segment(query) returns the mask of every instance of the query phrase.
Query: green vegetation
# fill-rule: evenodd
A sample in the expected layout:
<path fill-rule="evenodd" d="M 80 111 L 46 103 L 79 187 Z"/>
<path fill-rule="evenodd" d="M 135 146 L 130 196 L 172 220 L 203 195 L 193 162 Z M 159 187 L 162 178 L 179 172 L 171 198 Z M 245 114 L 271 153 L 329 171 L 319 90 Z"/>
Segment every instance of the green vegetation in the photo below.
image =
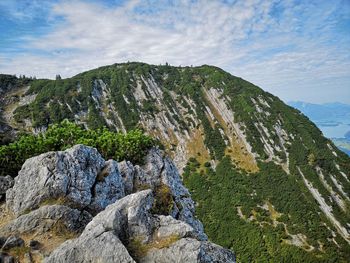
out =
<path fill-rule="evenodd" d="M 126 159 L 136 163 L 142 162 L 144 156 L 149 148 L 155 145 L 155 141 L 150 137 L 145 135 L 139 130 L 134 130 L 125 134 L 112 132 L 106 129 L 86 130 L 77 125 L 64 120 L 62 123 L 50 126 L 46 132 L 38 135 L 24 135 L 14 142 L 0 147 L 0 175 L 7 175 L 16 176 L 25 160 L 29 158 L 45 152 L 52 151 L 64 150 L 76 144 L 83 144 L 97 148 L 105 159 L 112 159 L 120 161 Z"/>
<path fill-rule="evenodd" d="M 228 157 L 224 157 L 214 171 L 208 167 L 205 173 L 195 172 L 196 161 L 190 162 L 184 172 L 184 181 L 198 205 L 196 209 L 197 216 L 204 223 L 205 231 L 211 240 L 225 247 L 232 249 L 236 254 L 238 262 L 276 262 L 276 258 L 280 262 L 345 262 L 350 255 L 350 248 L 341 237 L 337 236 L 335 240 L 343 248 L 339 248 L 330 240 L 331 234 L 322 222 L 328 222 L 324 215 L 320 214 L 314 200 L 298 177 L 288 175 L 279 167 L 272 163 L 259 163 L 260 172 L 253 174 L 248 174 L 235 168 Z M 302 233 L 307 236 L 306 242 L 302 248 L 287 244 L 288 240 L 293 239 L 288 234 L 295 234 Z M 261 208 L 268 201 L 281 216 L 277 216 L 265 209 Z M 310 252 L 303 250 L 311 247 L 316 248 Z M 319 242 L 323 244 L 322 251 L 319 250 L 320 246 Z M 287 235 L 284 224 L 288 231 Z M 332 231 L 336 231 L 332 226 Z"/>
<path fill-rule="evenodd" d="M 173 200 L 171 190 L 167 185 L 161 183 L 161 184 L 156 187 L 153 191 L 154 197 L 154 202 L 151 211 L 153 214 L 164 215 L 169 215 L 171 211 L 173 208 Z"/>

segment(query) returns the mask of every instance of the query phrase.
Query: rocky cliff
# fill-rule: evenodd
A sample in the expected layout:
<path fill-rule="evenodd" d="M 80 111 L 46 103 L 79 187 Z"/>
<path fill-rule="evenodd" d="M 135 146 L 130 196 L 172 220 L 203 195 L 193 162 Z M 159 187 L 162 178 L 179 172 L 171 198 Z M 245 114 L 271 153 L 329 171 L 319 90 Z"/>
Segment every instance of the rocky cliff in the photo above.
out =
<path fill-rule="evenodd" d="M 1 262 L 72 262 L 236 262 L 232 252 L 208 241 L 201 222 L 194 215 L 195 208 L 189 192 L 183 185 L 178 172 L 172 161 L 156 148 L 150 150 L 143 165 L 134 165 L 128 161 L 118 162 L 111 160 L 105 161 L 96 149 L 81 145 L 77 145 L 65 151 L 45 153 L 27 160 L 12 185 L 1 181 L 2 188 L 9 188 L 6 193 L 6 204 L 2 205 L 0 225 L 0 236 L 2 251 L 0 256 Z"/>

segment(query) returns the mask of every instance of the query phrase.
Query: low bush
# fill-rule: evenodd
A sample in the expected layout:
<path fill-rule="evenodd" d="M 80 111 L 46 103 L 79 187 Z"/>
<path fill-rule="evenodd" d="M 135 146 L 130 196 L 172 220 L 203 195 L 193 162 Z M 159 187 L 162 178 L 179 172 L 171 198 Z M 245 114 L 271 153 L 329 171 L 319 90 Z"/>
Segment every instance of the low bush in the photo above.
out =
<path fill-rule="evenodd" d="M 87 130 L 66 120 L 58 124 L 49 126 L 46 132 L 38 135 L 23 135 L 16 141 L 7 145 L 0 146 L 0 176 L 9 175 L 15 177 L 26 159 L 50 151 L 55 151 L 64 150 L 71 147 L 76 144 L 82 144 L 94 147 L 100 152 L 105 159 L 113 159 L 117 161 L 128 160 L 134 163 L 141 163 L 148 150 L 156 144 L 155 140 L 145 134 L 140 130 L 133 130 L 126 133 L 112 132 L 107 129 Z"/>

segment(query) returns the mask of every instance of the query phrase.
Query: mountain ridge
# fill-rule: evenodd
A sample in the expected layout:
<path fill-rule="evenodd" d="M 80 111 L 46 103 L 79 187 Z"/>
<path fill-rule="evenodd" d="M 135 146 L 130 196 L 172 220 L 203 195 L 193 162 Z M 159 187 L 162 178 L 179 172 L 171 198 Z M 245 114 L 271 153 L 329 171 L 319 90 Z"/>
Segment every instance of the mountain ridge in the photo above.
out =
<path fill-rule="evenodd" d="M 186 184 L 198 205 L 197 214 L 203 222 L 210 239 L 237 252 L 237 260 L 275 260 L 279 258 L 310 261 L 319 260 L 327 261 L 333 258 L 343 261 L 349 256 L 350 186 L 348 177 L 350 173 L 349 158 L 335 147 L 305 115 L 286 105 L 278 98 L 247 81 L 232 75 L 216 67 L 207 66 L 193 67 L 174 67 L 167 65 L 150 65 L 142 63 L 123 63 L 104 67 L 78 74 L 72 78 L 51 80 L 35 80 L 2 97 L 3 103 L 2 116 L 5 124 L 18 131 L 41 132 L 50 124 L 68 119 L 91 129 L 106 126 L 113 130 L 126 131 L 137 127 L 161 141 L 183 175 Z M 244 244 L 235 238 L 236 234 L 254 236 Z M 230 218 L 230 224 L 222 220 L 226 217 Z M 229 212 L 223 205 L 231 207 Z M 220 181 L 226 182 L 224 188 Z"/>

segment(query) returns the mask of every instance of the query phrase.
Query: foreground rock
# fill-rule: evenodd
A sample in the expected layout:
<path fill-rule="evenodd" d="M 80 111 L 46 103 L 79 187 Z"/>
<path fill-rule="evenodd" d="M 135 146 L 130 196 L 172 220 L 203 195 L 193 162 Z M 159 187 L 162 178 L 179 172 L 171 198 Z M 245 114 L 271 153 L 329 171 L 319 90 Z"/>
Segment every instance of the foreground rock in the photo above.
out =
<path fill-rule="evenodd" d="M 124 263 L 137 261 L 147 263 L 158 262 L 235 262 L 233 253 L 230 251 L 207 241 L 200 241 L 194 238 L 195 232 L 193 228 L 184 222 L 175 219 L 170 216 L 153 216 L 150 212 L 153 201 L 152 190 L 146 190 L 133 194 L 129 195 L 109 206 L 95 217 L 86 227 L 84 231 L 79 238 L 67 241 L 54 251 L 45 261 L 46 263 L 61 262 L 117 262 Z"/>
<path fill-rule="evenodd" d="M 64 226 L 68 231 L 75 232 L 81 232 L 89 221 L 93 218 L 88 212 L 70 208 L 71 207 L 60 205 L 52 205 L 50 206 L 44 206 L 27 214 L 21 216 L 15 219 L 5 226 L 0 228 L 0 232 L 4 235 L 17 234 L 23 234 L 32 233 L 41 234 L 49 231 L 55 228 L 59 225 L 60 227 Z"/>
<path fill-rule="evenodd" d="M 7 190 L 11 188 L 14 184 L 14 181 L 12 177 L 10 176 L 0 176 L 0 201 L 6 193 Z"/>
<path fill-rule="evenodd" d="M 32 239 L 20 244 L 26 249 L 44 257 L 44 262 L 184 262 L 235 262 L 233 252 L 207 241 L 201 222 L 194 217 L 195 207 L 189 192 L 182 184 L 181 178 L 173 162 L 157 149 L 152 149 L 146 157 L 144 166 L 134 165 L 127 161 L 118 163 L 112 160 L 105 161 L 96 149 L 81 145 L 77 145 L 65 151 L 47 153 L 28 159 L 15 179 L 15 185 L 6 192 L 6 205 L 9 212 L 17 217 L 1 227 L 0 232 L 7 237 L 15 235 L 16 239 L 22 236 Z M 41 241 L 33 245 L 32 237 Z M 61 230 L 65 233 L 62 239 Z M 57 240 L 54 245 L 51 240 Z"/>
<path fill-rule="evenodd" d="M 153 249 L 147 253 L 147 255 L 139 261 L 144 263 L 159 262 L 166 262 L 170 263 L 181 262 L 198 262 L 205 263 L 220 262 L 231 263 L 235 261 L 232 251 L 223 248 L 210 242 L 204 241 L 199 241 L 195 239 L 189 238 L 183 238 L 167 247 L 160 249 Z"/>
<path fill-rule="evenodd" d="M 50 152 L 28 159 L 23 165 L 18 175 L 15 179 L 15 186 L 7 191 L 7 195 L 6 202 L 9 208 L 17 215 L 21 214 L 26 211 L 38 208 L 40 204 L 48 200 L 64 199 L 64 201 L 73 206 L 82 209 L 88 206 L 92 200 L 92 196 L 91 189 L 95 182 L 97 175 L 102 169 L 105 163 L 103 159 L 96 149 L 79 145 L 63 152 Z"/>

